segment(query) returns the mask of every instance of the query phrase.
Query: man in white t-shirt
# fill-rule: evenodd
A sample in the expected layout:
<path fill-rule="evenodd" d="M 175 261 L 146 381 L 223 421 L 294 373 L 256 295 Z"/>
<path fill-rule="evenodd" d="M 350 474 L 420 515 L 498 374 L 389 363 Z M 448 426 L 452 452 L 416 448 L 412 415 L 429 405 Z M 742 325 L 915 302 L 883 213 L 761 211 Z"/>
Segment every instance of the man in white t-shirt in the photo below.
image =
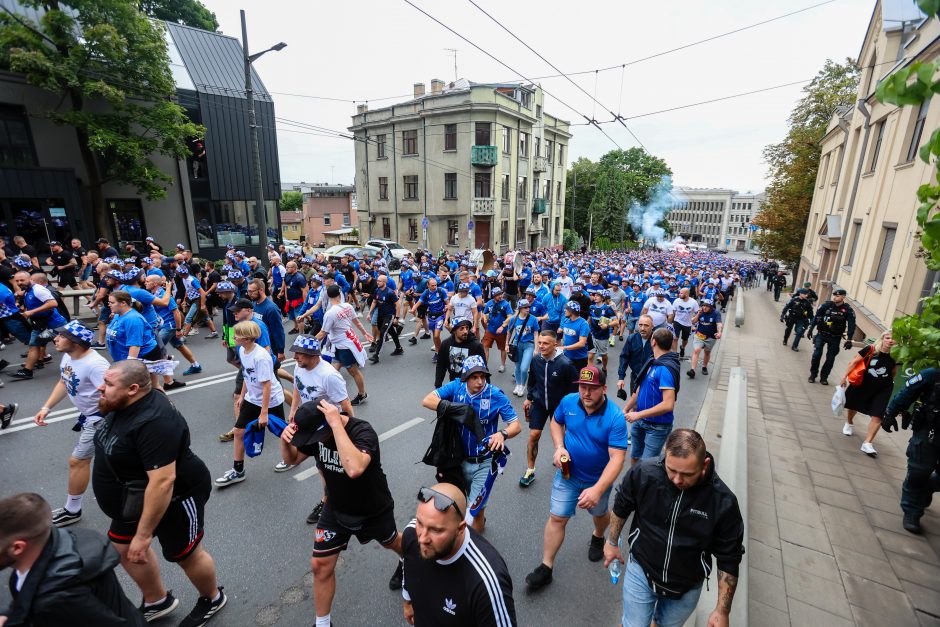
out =
<path fill-rule="evenodd" d="M 561 285 L 561 293 L 566 299 L 570 299 L 572 287 L 573 287 L 574 283 L 573 279 L 568 274 L 567 267 L 560 267 L 560 275 L 553 281 L 553 285 L 557 284 Z"/>
<path fill-rule="evenodd" d="M 678 346 L 680 357 L 685 357 L 685 349 L 689 338 L 691 334 L 692 318 L 699 312 L 699 306 L 696 300 L 690 297 L 689 288 L 682 288 L 679 293 L 679 297 L 674 300 L 672 304 L 674 311 L 674 315 L 673 326 L 675 330 L 673 349 L 674 353 Z M 681 337 L 681 346 L 678 345 Z"/>
<path fill-rule="evenodd" d="M 470 283 L 460 283 L 457 289 L 457 293 L 452 296 L 448 304 L 445 326 L 450 331 L 452 326 L 451 320 L 467 319 L 473 322 L 472 328 L 476 327 L 479 316 L 478 305 L 477 300 L 469 294 L 470 288 Z"/>
<path fill-rule="evenodd" d="M 651 296 L 644 305 L 642 310 L 641 315 L 648 315 L 652 318 L 654 328 L 658 327 L 663 324 L 672 321 L 674 314 L 673 305 L 666 298 L 667 294 L 666 290 L 658 289 L 653 291 Z"/>
<path fill-rule="evenodd" d="M 101 418 L 98 407 L 99 388 L 103 383 L 105 373 L 111 364 L 100 354 L 91 348 L 95 334 L 76 319 L 57 329 L 54 341 L 56 350 L 63 354 L 59 369 L 60 378 L 44 404 L 34 417 L 34 422 L 39 426 L 47 426 L 45 420 L 52 409 L 67 395 L 80 413 L 78 421 L 73 429 L 80 434 L 69 460 L 69 474 L 66 506 L 53 511 L 52 523 L 59 528 L 79 522 L 82 518 L 82 500 L 90 478 L 91 461 L 94 456 L 94 436 Z"/>

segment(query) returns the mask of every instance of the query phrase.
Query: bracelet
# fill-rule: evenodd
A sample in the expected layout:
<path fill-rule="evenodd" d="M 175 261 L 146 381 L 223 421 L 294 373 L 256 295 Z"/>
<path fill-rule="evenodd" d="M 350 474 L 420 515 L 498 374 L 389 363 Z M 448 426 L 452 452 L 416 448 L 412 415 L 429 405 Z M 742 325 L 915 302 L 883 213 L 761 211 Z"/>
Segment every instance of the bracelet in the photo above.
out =
<path fill-rule="evenodd" d="M 611 542 L 610 538 L 606 536 L 605 537 L 606 543 L 612 546 L 617 547 L 619 546 L 619 543 Z"/>
<path fill-rule="evenodd" d="M 51 411 L 51 408 L 47 406 L 42 406 L 40 409 L 40 411 L 44 411 L 48 412 Z"/>

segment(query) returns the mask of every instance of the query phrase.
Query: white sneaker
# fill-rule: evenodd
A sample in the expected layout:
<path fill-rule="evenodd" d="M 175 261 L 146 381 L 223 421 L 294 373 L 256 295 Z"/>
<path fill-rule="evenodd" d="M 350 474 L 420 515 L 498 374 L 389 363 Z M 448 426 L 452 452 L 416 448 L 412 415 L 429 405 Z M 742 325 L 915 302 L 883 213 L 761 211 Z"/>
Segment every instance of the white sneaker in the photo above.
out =
<path fill-rule="evenodd" d="M 516 388 L 516 395 L 520 397 L 524 396 L 525 392 L 525 388 L 526 389 L 524 385 L 518 385 Z"/>
<path fill-rule="evenodd" d="M 505 366 L 501 364 L 498 368 L 498 372 L 502 374 L 505 370 Z"/>
<path fill-rule="evenodd" d="M 848 436 L 852 436 L 854 432 L 854 430 L 853 425 L 849 424 L 850 423 L 845 423 L 842 429 L 842 431 L 843 435 Z"/>
<path fill-rule="evenodd" d="M 199 333 L 200 332 L 196 329 L 194 328 L 189 331 L 187 335 L 188 336 L 197 336 Z"/>
<path fill-rule="evenodd" d="M 871 457 L 877 457 L 877 452 L 871 443 L 867 442 L 863 442 L 860 448 L 861 452 L 862 452 Z"/>

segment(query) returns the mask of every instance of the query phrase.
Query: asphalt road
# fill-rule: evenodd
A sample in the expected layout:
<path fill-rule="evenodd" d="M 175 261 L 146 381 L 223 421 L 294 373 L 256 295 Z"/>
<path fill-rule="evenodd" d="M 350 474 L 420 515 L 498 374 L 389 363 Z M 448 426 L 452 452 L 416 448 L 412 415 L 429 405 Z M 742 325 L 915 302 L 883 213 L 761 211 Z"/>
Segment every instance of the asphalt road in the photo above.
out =
<path fill-rule="evenodd" d="M 229 605 L 211 624 L 228 626 L 281 625 L 311 625 L 314 621 L 309 558 L 314 530 L 303 521 L 323 491 L 311 461 L 282 475 L 272 471 L 278 457 L 276 443 L 269 433 L 265 454 L 246 461 L 247 482 L 214 492 L 207 505 L 205 547 L 216 560 L 220 581 L 229 596 Z M 526 426 L 521 435 L 508 443 L 513 453 L 504 476 L 498 479 L 487 513 L 487 538 L 498 548 L 511 570 L 518 621 L 523 625 L 618 625 L 622 591 L 611 584 L 602 565 L 586 560 L 591 524 L 589 516 L 581 512 L 569 523 L 567 540 L 556 561 L 553 585 L 533 595 L 525 591 L 524 576 L 540 563 L 543 527 L 547 518 L 552 472 L 549 435 L 544 433 L 535 484 L 524 490 L 517 483 L 525 467 Z M 396 503 L 396 518 L 401 528 L 414 516 L 417 489 L 434 481 L 432 469 L 419 463 L 431 436 L 433 414 L 420 406 L 420 400 L 433 386 L 430 339 L 412 347 L 405 343 L 405 356 L 383 356 L 381 364 L 364 369 L 369 397 L 356 414 L 371 423 L 382 438 L 382 463 Z M 26 382 L 8 380 L 0 393 L 0 403 L 18 402 L 21 409 L 13 426 L 0 433 L 0 472 L 3 495 L 24 491 L 40 492 L 54 507 L 62 507 L 66 494 L 67 458 L 74 444 L 74 411 L 66 399 L 52 416 L 57 421 L 42 429 L 32 425 L 31 417 L 44 401 L 57 378 L 56 368 L 47 368 Z M 215 478 L 231 466 L 231 445 L 218 442 L 217 435 L 231 427 L 234 371 L 225 361 L 222 346 L 201 336 L 188 338 L 205 371 L 187 378 L 188 387 L 169 393 L 190 424 L 194 451 L 206 462 Z M 338 625 L 404 625 L 399 593 L 389 591 L 386 583 L 397 563 L 395 557 L 374 543 L 362 547 L 354 541 L 340 559 L 337 590 L 332 615 Z M 683 379 L 677 410 L 677 426 L 692 426 L 701 408 L 710 377 L 699 376 L 694 380 Z M 177 566 L 161 563 L 164 581 L 181 600 L 181 607 L 162 624 L 176 624 L 195 603 L 196 593 Z M 97 507 L 89 487 L 81 526 L 105 532 L 109 523 Z M 492 383 L 509 392 L 513 386 L 510 361 L 506 373 L 493 373 Z M 136 604 L 141 596 L 131 580 L 119 569 L 125 589 Z M 1 355 L 15 365 L 22 347 L 10 345 Z M 6 586 L 0 586 L 0 608 L 9 601 Z M 509 395 L 521 417 L 522 399 Z M 612 351 L 611 375 L 615 375 L 614 357 L 622 345 Z M 356 388 L 347 374 L 347 383 L 354 396 Z M 499 355 L 494 348 L 491 358 L 495 365 Z"/>

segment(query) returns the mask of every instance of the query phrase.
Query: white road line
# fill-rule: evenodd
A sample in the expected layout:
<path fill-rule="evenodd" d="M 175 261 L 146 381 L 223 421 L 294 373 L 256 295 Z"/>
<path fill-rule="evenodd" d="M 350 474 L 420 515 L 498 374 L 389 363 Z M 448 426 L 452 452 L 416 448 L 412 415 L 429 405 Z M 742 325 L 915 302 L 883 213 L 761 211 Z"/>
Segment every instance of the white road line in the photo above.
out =
<path fill-rule="evenodd" d="M 389 430 L 379 435 L 379 442 L 382 442 L 423 422 L 425 419 L 420 417 L 416 417 Z M 318 474 L 320 470 L 314 466 L 292 476 L 297 481 L 303 481 Z"/>

